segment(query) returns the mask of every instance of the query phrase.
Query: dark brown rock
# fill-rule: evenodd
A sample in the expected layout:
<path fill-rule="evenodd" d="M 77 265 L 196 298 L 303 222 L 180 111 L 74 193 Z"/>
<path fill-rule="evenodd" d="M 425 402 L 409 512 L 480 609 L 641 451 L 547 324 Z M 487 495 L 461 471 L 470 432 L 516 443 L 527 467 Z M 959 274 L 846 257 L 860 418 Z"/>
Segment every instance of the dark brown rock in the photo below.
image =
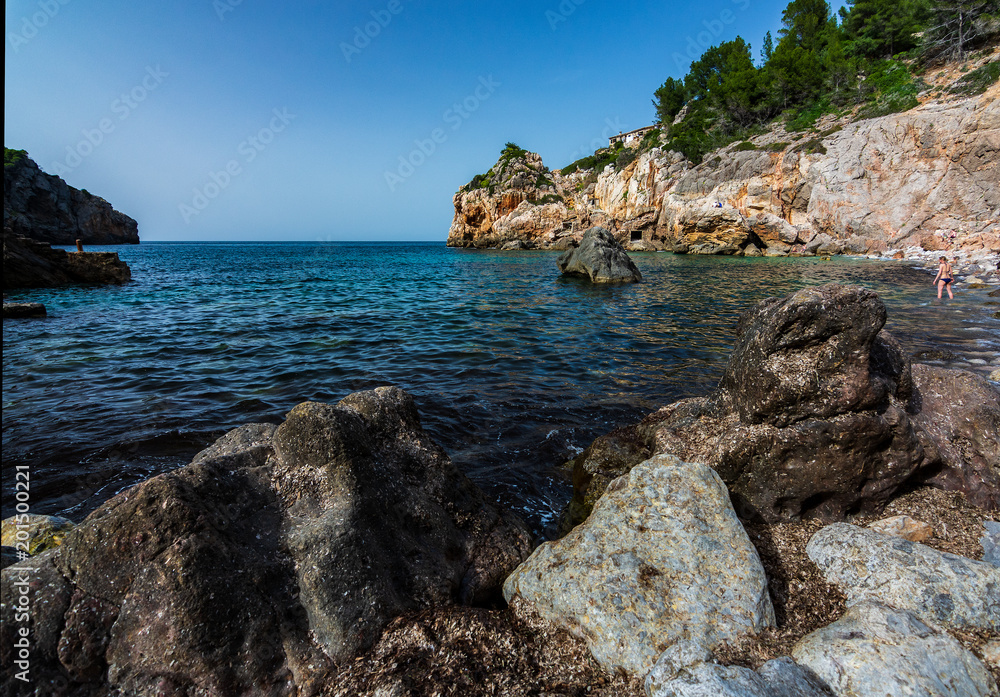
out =
<path fill-rule="evenodd" d="M 81 695 L 119 690 L 130 695 L 191 694 L 242 695 L 316 694 L 337 667 L 374 643 L 386 625 L 399 614 L 461 603 L 483 603 L 498 595 L 501 582 L 532 550 L 525 525 L 490 502 L 422 431 L 413 399 L 399 389 L 382 388 L 349 396 L 337 406 L 308 403 L 296 407 L 281 426 L 249 425 L 228 434 L 187 466 L 152 479 L 112 498 L 72 531 L 46 561 L 48 571 L 37 592 L 65 598 L 57 615 L 45 615 L 46 650 L 33 656 L 33 669 L 56 675 Z M 5 597 L 16 579 L 17 565 L 2 571 Z"/>
<path fill-rule="evenodd" d="M 69 252 L 53 248 L 47 243 L 38 242 L 5 231 L 3 235 L 3 288 L 35 288 L 79 284 L 123 284 L 131 281 L 131 271 L 126 263 L 120 260 L 116 252 Z"/>
<path fill-rule="evenodd" d="M 913 421 L 941 455 L 941 470 L 928 482 L 943 489 L 961 491 L 975 505 L 989 509 L 1000 509 L 1000 392 L 984 378 L 966 371 L 916 364 L 913 368 L 914 392 L 912 401 Z"/>
<path fill-rule="evenodd" d="M 10 318 L 14 319 L 21 318 L 35 318 L 48 316 L 44 304 L 38 303 L 25 303 L 3 302 L 3 318 Z"/>
<path fill-rule="evenodd" d="M 136 221 L 116 210 L 104 199 L 69 186 L 59 177 L 43 173 L 34 162 L 25 155 L 4 169 L 4 229 L 33 240 L 58 245 L 74 245 L 78 239 L 88 245 L 113 244 L 138 244 L 139 239 Z"/>
<path fill-rule="evenodd" d="M 727 485 L 740 516 L 771 522 L 815 518 L 833 522 L 852 514 L 877 512 L 905 482 L 934 473 L 941 460 L 934 442 L 920 435 L 907 410 L 915 390 L 909 361 L 894 338 L 882 330 L 887 315 L 881 300 L 868 290 L 833 284 L 763 301 L 742 316 L 738 324 L 736 343 L 718 389 L 707 398 L 685 400 L 660 410 L 635 427 L 622 429 L 598 440 L 574 462 L 574 496 L 566 518 L 571 525 L 583 520 L 610 480 L 652 455 L 671 453 L 685 461 L 713 466 Z"/>

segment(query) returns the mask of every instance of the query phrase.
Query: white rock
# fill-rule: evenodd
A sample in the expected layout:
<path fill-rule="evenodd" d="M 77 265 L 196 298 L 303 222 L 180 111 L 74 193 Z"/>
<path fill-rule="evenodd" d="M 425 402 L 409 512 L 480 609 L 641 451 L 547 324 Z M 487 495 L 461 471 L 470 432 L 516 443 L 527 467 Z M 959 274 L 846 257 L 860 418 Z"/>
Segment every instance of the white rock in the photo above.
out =
<path fill-rule="evenodd" d="M 878 601 L 903 609 L 908 609 L 928 621 L 958 627 L 976 627 L 1000 631 L 1000 569 L 993 565 L 938 551 L 924 545 L 844 523 L 824 527 L 813 536 L 806 548 L 809 557 L 819 566 L 827 580 L 836 585 L 846 594 L 848 607 L 863 601 Z"/>
<path fill-rule="evenodd" d="M 583 638 L 599 663 L 608 671 L 623 669 L 635 676 L 644 676 L 664 651 L 681 640 L 693 640 L 707 647 L 774 625 L 774 616 L 760 559 L 733 510 L 726 488 L 714 471 L 703 465 L 683 463 L 671 456 L 658 456 L 636 466 L 630 473 L 612 482 L 586 521 L 561 540 L 545 543 L 505 581 L 504 594 L 509 602 L 517 595 L 534 605 L 542 616 Z"/>
<path fill-rule="evenodd" d="M 985 697 L 996 694 L 997 686 L 981 661 L 949 635 L 922 621 L 913 613 L 872 602 L 862 602 L 853 607 L 838 621 L 805 637 L 797 643 L 792 652 L 796 661 L 814 671 L 840 697 Z"/>

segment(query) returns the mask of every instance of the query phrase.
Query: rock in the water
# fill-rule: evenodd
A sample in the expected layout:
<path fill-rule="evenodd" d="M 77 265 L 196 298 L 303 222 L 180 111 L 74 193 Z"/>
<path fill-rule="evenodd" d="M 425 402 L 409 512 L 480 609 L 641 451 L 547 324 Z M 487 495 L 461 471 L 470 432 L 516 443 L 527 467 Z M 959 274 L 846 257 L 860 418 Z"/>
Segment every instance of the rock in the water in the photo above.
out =
<path fill-rule="evenodd" d="M 53 248 L 48 244 L 13 235 L 5 231 L 3 235 L 3 288 L 25 288 L 52 287 L 74 284 L 124 284 L 131 280 L 131 271 L 125 262 L 121 261 L 116 252 L 69 252 Z"/>
<path fill-rule="evenodd" d="M 1000 567 L 1000 523 L 992 521 L 984 521 L 985 533 L 981 540 L 981 544 L 984 550 L 983 559 L 984 562 Z"/>
<path fill-rule="evenodd" d="M 933 536 L 933 529 L 928 524 L 904 515 L 899 515 L 877 521 L 869 525 L 869 529 L 884 534 L 899 537 L 914 542 L 923 542 Z"/>
<path fill-rule="evenodd" d="M 607 229 L 595 227 L 590 229 L 584 234 L 579 247 L 569 251 L 558 258 L 558 265 L 561 273 L 586 276 L 595 283 L 639 282 L 643 277 L 622 246 Z"/>
<path fill-rule="evenodd" d="M 39 554 L 45 550 L 60 546 L 69 532 L 74 528 L 74 523 L 64 517 L 30 514 L 22 514 L 4 519 L 0 525 L 0 537 L 4 546 L 17 547 L 24 549 L 31 555 Z"/>
<path fill-rule="evenodd" d="M 33 654 L 33 669 L 58 672 L 82 694 L 117 692 L 138 695 L 172 693 L 282 695 L 296 691 L 313 695 L 335 665 L 374 643 L 391 618 L 406 611 L 450 604 L 488 602 L 504 578 L 530 552 L 531 540 L 525 525 L 490 502 L 422 431 L 413 399 L 396 388 L 353 394 L 336 406 L 307 403 L 294 408 L 280 427 L 250 425 L 231 433 L 184 468 L 155 477 L 112 498 L 76 527 L 49 559 L 68 594 L 63 611 L 46 625 L 60 651 L 54 662 Z M 3 615 L 3 646 L 10 646 L 16 625 Z M 3 571 L 4 594 L 9 593 L 20 563 Z M 39 594 L 56 593 L 57 584 L 38 586 Z M 94 675 L 106 675 L 102 682 L 90 685 Z"/>
<path fill-rule="evenodd" d="M 1000 632 L 1000 569 L 989 564 L 938 551 L 924 545 L 844 523 L 839 523 L 827 527 L 815 534 L 807 545 L 807 553 L 828 579 L 845 593 L 849 607 L 864 601 L 875 601 L 910 611 L 927 621 L 959 628 L 976 627 Z"/>
<path fill-rule="evenodd" d="M 797 662 L 809 668 L 828 684 L 837 697 L 986 697 L 996 694 L 997 686 L 983 664 L 949 635 L 922 621 L 913 613 L 872 602 L 863 602 L 854 606 L 838 621 L 805 637 L 795 645 L 792 654 Z"/>
<path fill-rule="evenodd" d="M 726 488 L 713 471 L 706 466 L 683 463 L 668 455 L 645 461 L 610 486 L 586 522 L 559 541 L 545 543 L 505 581 L 504 594 L 509 601 L 518 596 L 532 604 L 543 617 L 583 638 L 600 664 L 609 672 L 620 668 L 638 677 L 644 676 L 663 651 L 679 641 L 693 640 L 707 647 L 774 625 L 774 614 L 768 593 L 766 578 L 758 556 L 730 504 Z"/>
<path fill-rule="evenodd" d="M 972 504 L 989 509 L 1000 509 L 1000 390 L 983 378 L 970 372 L 919 364 L 915 364 L 912 369 L 914 388 L 911 410 L 913 422 L 940 453 L 941 471 L 928 482 L 945 489 L 962 491 Z"/>
<path fill-rule="evenodd" d="M 27 303 L 3 302 L 3 318 L 29 318 L 44 317 L 48 315 L 44 304 L 38 303 Z"/>
<path fill-rule="evenodd" d="M 877 513 L 902 484 L 916 475 L 931 472 L 940 461 L 932 443 L 925 448 L 906 411 L 913 390 L 909 360 L 892 336 L 881 330 L 887 314 L 877 295 L 863 288 L 828 284 L 762 302 L 744 314 L 737 325 L 738 338 L 718 390 L 707 398 L 686 400 L 660 410 L 635 427 L 620 429 L 622 447 L 597 449 L 616 453 L 614 468 L 619 474 L 651 454 L 673 453 L 683 460 L 711 465 L 727 484 L 740 514 L 773 522 L 811 517 L 840 521 L 851 512 Z M 608 470 L 602 453 L 589 449 L 574 462 L 574 516 L 578 521 L 601 492 Z"/>

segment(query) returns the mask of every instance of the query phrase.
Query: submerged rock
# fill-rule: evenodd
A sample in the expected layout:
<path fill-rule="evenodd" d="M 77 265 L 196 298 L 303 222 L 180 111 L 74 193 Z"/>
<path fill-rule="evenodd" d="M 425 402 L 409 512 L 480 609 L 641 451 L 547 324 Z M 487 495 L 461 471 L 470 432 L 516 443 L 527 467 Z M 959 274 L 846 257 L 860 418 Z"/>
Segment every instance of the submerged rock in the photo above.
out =
<path fill-rule="evenodd" d="M 451 604 L 486 602 L 498 593 L 503 578 L 528 555 L 532 544 L 526 527 L 511 514 L 497 509 L 422 431 L 413 399 L 396 388 L 353 394 L 335 406 L 308 403 L 295 407 L 281 426 L 250 425 L 232 432 L 185 467 L 149 480 L 110 499 L 68 535 L 62 547 L 43 556 L 51 571 L 38 582 L 39 595 L 65 598 L 63 611 L 43 616 L 31 606 L 33 622 L 61 652 L 34 655 L 32 669 L 60 676 L 85 694 L 105 694 L 108 690 L 137 695 L 176 693 L 286 695 L 289 691 L 315 695 L 334 667 L 374 643 L 390 619 L 403 612 Z M 61 648 L 74 642 L 93 648 L 84 664 Z M 3 644 L 10 647 L 16 627 L 4 605 Z M 19 564 L 3 571 L 4 596 L 11 590 Z"/>
<path fill-rule="evenodd" d="M 774 625 L 774 616 L 760 559 L 733 511 L 724 485 L 710 468 L 681 462 L 663 455 L 643 463 L 612 484 L 587 521 L 559 541 L 545 543 L 504 582 L 504 594 L 508 601 L 521 597 L 535 607 L 543 617 L 583 638 L 600 664 L 608 671 L 622 669 L 639 678 L 647 673 L 662 652 L 678 642 L 690 639 L 707 647 Z"/>
<path fill-rule="evenodd" d="M 909 610 L 926 621 L 958 628 L 974 627 L 1000 632 L 1000 570 L 993 565 L 938 551 L 924 545 L 844 523 L 838 523 L 827 527 L 815 534 L 807 545 L 807 552 L 827 578 L 845 593 L 849 607 L 864 601 L 877 601 L 900 609 Z"/>
<path fill-rule="evenodd" d="M 857 697 L 985 697 L 996 694 L 996 684 L 982 663 L 948 634 L 922 621 L 913 613 L 873 602 L 861 602 L 853 607 L 838 621 L 805 637 L 795 645 L 792 654 L 797 662 L 811 669 L 839 695 Z"/>
<path fill-rule="evenodd" d="M 594 227 L 585 232 L 578 248 L 572 249 L 558 258 L 559 270 L 564 274 L 587 276 L 593 283 L 640 282 L 642 275 L 623 247 L 607 229 Z"/>

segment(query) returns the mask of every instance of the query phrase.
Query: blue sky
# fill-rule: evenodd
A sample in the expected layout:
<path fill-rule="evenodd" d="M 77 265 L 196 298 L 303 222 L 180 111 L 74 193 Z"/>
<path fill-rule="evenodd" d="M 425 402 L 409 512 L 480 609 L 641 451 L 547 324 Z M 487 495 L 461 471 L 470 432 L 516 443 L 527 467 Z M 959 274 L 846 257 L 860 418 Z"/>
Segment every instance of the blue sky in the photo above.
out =
<path fill-rule="evenodd" d="M 785 3 L 759 0 L 706 0 L 696 3 L 569 0 L 460 3 L 417 0 L 368 0 L 341 4 L 326 0 L 176 0 L 167 4 L 119 0 L 16 0 L 6 3 L 5 146 L 26 150 L 42 169 L 101 196 L 138 221 L 142 240 L 444 240 L 453 215 L 452 197 L 457 188 L 493 165 L 507 140 L 541 154 L 548 167 L 557 168 L 590 153 L 612 134 L 653 122 L 652 92 L 668 77 L 683 77 L 692 58 L 710 45 L 742 35 L 758 53 L 764 32 L 777 32 Z"/>

